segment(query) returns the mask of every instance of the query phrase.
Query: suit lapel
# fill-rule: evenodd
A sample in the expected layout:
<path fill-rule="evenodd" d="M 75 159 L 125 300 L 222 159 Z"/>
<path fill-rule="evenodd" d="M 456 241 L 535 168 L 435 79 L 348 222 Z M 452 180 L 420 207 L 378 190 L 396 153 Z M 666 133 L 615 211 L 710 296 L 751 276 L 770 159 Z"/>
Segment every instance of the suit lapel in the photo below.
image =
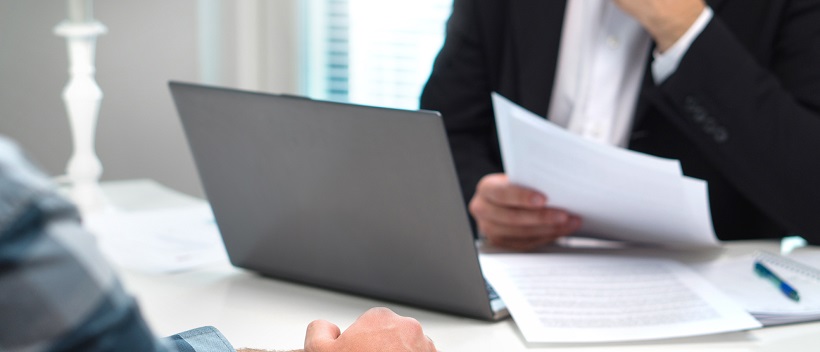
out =
<path fill-rule="evenodd" d="M 562 28 L 566 2 L 553 0 L 510 0 L 509 32 L 512 57 L 504 58 L 507 63 L 503 66 L 508 70 L 507 75 L 515 78 L 519 82 L 512 82 L 511 86 L 517 88 L 512 94 L 511 98 L 524 107 L 542 116 L 546 116 L 556 70 Z"/>
<path fill-rule="evenodd" d="M 706 0 L 707 4 L 716 12 L 718 11 L 724 2 L 724 0 Z"/>

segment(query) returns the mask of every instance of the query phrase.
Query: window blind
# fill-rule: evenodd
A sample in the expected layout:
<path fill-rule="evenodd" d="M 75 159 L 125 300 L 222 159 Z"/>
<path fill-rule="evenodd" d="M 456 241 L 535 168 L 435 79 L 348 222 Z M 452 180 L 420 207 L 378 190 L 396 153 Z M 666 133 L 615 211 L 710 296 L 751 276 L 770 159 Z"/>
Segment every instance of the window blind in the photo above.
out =
<path fill-rule="evenodd" d="M 310 0 L 304 13 L 307 25 L 306 80 L 307 95 L 315 98 L 369 105 L 399 108 L 417 109 L 420 92 L 429 75 L 433 61 L 443 42 L 446 22 L 452 8 L 452 0 L 424 0 L 402 1 L 366 0 Z"/>

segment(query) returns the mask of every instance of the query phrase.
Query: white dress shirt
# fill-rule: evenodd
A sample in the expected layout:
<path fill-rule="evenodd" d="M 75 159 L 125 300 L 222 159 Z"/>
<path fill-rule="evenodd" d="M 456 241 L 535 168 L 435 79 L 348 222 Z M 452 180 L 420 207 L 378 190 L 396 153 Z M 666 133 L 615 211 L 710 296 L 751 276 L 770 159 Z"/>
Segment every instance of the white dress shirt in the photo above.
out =
<path fill-rule="evenodd" d="M 640 89 L 652 39 L 639 23 L 609 0 L 569 0 L 566 8 L 556 74 L 548 115 L 549 119 L 573 132 L 596 142 L 621 146 L 627 145 Z M 713 16 L 712 10 L 707 7 L 682 38 L 663 54 L 654 52 L 652 66 L 653 80 L 659 85 L 675 71 L 680 61 L 692 43 L 707 25 Z"/>

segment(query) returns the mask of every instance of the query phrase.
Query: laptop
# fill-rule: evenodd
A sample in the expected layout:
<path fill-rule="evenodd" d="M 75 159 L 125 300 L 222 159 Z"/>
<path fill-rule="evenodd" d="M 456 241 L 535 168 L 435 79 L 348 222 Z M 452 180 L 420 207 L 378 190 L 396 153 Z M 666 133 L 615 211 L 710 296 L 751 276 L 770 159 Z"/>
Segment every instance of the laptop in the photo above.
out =
<path fill-rule="evenodd" d="M 492 295 L 483 277 L 441 117 L 437 112 L 400 110 L 318 101 L 299 97 L 266 94 L 175 82 L 169 84 L 196 165 L 232 264 L 271 277 L 472 318 L 495 320 L 508 316 L 502 302 Z"/>

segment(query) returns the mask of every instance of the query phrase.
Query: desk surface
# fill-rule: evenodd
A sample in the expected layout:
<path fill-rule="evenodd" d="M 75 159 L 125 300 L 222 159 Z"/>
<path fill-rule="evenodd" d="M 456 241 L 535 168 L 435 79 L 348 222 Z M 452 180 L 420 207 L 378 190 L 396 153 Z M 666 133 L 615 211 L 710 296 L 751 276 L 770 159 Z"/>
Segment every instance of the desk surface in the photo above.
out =
<path fill-rule="evenodd" d="M 411 316 L 421 321 L 425 331 L 442 351 L 588 351 L 595 350 L 618 351 L 655 351 L 726 350 L 749 351 L 820 351 L 820 322 L 765 328 L 751 331 L 646 342 L 607 344 L 527 344 L 512 321 L 488 322 L 458 317 L 262 277 L 247 271 L 235 268 L 225 262 L 182 273 L 161 275 L 141 273 L 120 269 L 125 286 L 137 297 L 146 318 L 156 333 L 166 335 L 204 325 L 215 325 L 237 347 L 252 347 L 274 349 L 301 348 L 305 328 L 311 320 L 325 319 L 345 328 L 367 309 L 374 306 L 387 306 L 402 315 Z M 102 186 L 113 205 L 129 210 L 198 204 L 201 200 L 166 190 L 150 181 L 111 182 Z M 740 255 L 758 249 L 778 250 L 778 242 L 743 241 L 727 244 L 726 256 Z"/>

